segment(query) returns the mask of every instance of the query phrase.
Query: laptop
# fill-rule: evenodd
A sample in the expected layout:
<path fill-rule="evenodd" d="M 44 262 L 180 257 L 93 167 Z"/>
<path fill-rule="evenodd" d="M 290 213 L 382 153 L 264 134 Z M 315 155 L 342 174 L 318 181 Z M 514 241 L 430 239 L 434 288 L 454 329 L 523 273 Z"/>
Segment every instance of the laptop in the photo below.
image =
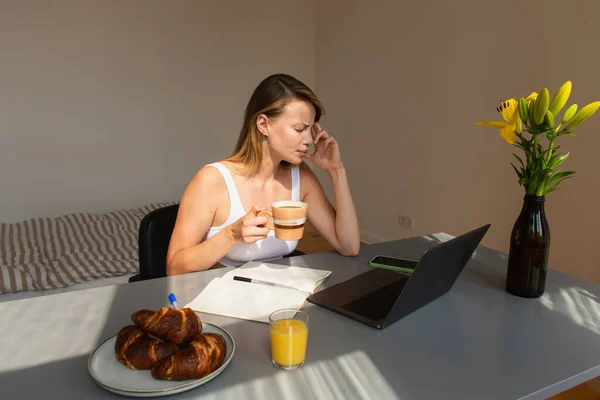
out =
<path fill-rule="evenodd" d="M 428 249 L 419 260 L 413 273 L 409 275 L 387 269 L 375 268 L 343 282 L 321 290 L 308 297 L 309 302 L 373 327 L 383 329 L 447 293 L 452 287 L 491 225 L 488 224 Z"/>

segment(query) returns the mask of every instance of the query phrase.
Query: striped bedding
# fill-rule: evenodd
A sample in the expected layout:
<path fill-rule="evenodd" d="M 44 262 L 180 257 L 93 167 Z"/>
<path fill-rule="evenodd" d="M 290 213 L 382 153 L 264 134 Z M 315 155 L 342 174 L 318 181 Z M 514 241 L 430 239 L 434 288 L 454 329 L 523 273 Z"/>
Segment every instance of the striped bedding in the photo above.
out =
<path fill-rule="evenodd" d="M 140 221 L 149 211 L 175 203 L 154 203 L 143 207 L 100 214 L 86 213 L 75 213 L 53 218 L 37 218 L 15 223 L 0 223 L 0 294 L 62 288 L 92 280 L 139 272 L 138 255 L 138 232 Z"/>

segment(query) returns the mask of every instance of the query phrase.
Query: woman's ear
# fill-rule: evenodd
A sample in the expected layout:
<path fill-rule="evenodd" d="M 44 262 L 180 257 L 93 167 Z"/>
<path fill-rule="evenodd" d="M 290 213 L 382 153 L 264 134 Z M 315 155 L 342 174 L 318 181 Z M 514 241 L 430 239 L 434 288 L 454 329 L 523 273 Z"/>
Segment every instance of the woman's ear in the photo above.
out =
<path fill-rule="evenodd" d="M 269 118 L 264 114 L 262 114 L 258 116 L 257 121 L 257 127 L 260 132 L 265 136 L 268 136 L 269 126 L 270 122 Z"/>

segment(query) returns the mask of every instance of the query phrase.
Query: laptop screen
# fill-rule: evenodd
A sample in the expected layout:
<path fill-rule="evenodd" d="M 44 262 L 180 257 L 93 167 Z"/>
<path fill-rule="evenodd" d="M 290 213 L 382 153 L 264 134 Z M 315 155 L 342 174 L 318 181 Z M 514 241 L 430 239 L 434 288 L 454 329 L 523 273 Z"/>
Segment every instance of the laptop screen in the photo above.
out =
<path fill-rule="evenodd" d="M 329 287 L 314 294 L 309 297 L 309 302 L 334 310 L 349 312 L 360 316 L 374 323 L 386 318 L 410 276 L 405 274 L 385 269 L 375 268 L 336 285 Z"/>
<path fill-rule="evenodd" d="M 380 288 L 341 307 L 346 310 L 362 316 L 373 321 L 379 321 L 384 319 L 388 315 L 402 290 L 408 278 L 407 276 L 405 279 L 398 280 Z"/>

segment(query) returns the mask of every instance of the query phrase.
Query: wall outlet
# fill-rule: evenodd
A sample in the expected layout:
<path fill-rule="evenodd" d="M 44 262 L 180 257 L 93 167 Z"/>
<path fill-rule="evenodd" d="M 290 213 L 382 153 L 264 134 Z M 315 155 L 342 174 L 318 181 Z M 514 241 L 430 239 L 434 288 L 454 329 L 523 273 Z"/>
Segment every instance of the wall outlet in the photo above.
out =
<path fill-rule="evenodd" d="M 411 217 L 398 214 L 397 218 L 397 222 L 400 227 L 408 228 L 409 229 L 413 229 L 413 220 Z"/>

